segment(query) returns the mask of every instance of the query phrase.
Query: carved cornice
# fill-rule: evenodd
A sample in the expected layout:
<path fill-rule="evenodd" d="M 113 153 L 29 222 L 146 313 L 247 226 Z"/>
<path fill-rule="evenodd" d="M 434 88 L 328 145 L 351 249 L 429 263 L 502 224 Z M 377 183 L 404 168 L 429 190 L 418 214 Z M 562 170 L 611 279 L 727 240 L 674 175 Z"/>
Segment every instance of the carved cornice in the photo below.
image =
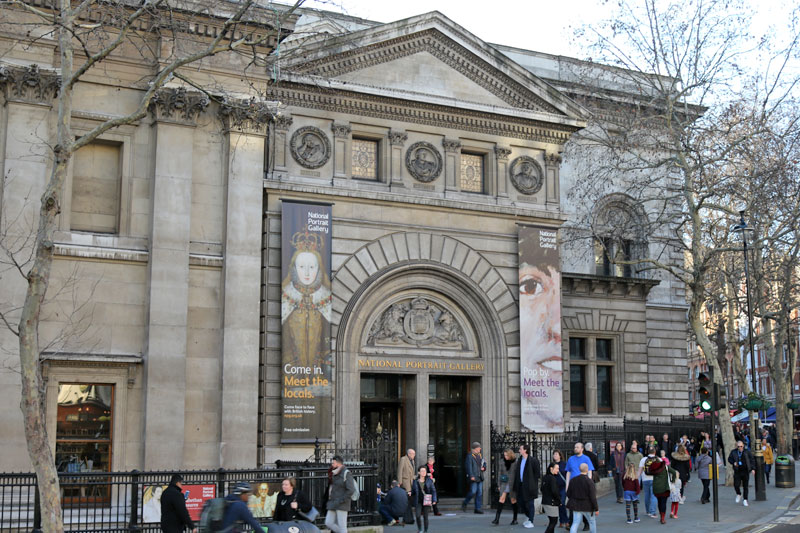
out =
<path fill-rule="evenodd" d="M 443 139 L 442 144 L 445 152 L 459 152 L 462 146 L 460 140 L 447 139 Z"/>
<path fill-rule="evenodd" d="M 185 88 L 167 88 L 157 91 L 150 103 L 149 109 L 155 120 L 159 122 L 171 122 L 194 126 L 198 117 L 209 104 L 208 98 L 203 93 L 187 92 Z"/>
<path fill-rule="evenodd" d="M 498 160 L 507 160 L 511 153 L 511 149 L 503 147 L 496 146 L 494 149 L 495 155 Z"/>
<path fill-rule="evenodd" d="M 266 134 L 267 125 L 272 117 L 272 114 L 266 105 L 252 98 L 248 101 L 244 100 L 221 104 L 219 114 L 223 121 L 226 131 L 237 130 L 244 133 L 262 135 Z"/>
<path fill-rule="evenodd" d="M 651 289 L 659 284 L 658 280 L 639 278 L 601 276 L 563 272 L 562 277 L 562 295 L 567 296 L 626 298 L 645 301 Z"/>
<path fill-rule="evenodd" d="M 568 141 L 572 133 L 581 128 L 572 126 L 468 110 L 407 100 L 396 99 L 339 90 L 322 89 L 294 83 L 287 82 L 269 88 L 267 98 L 277 100 L 289 106 L 366 116 L 390 120 L 396 120 L 423 125 L 469 131 L 491 135 L 562 145 Z"/>
<path fill-rule="evenodd" d="M 560 110 L 510 77 L 500 72 L 493 66 L 465 48 L 451 40 L 436 30 L 431 29 L 321 58 L 292 68 L 294 72 L 333 78 L 352 72 L 422 52 L 428 52 L 513 107 L 564 115 Z"/>
<path fill-rule="evenodd" d="M 346 124 L 339 124 L 333 123 L 331 125 L 331 129 L 335 138 L 346 138 L 350 136 L 352 130 L 350 125 Z"/>
<path fill-rule="evenodd" d="M 403 146 L 407 140 L 408 136 L 406 132 L 398 131 L 390 131 L 388 135 L 389 141 L 391 145 L 396 146 Z"/>
<path fill-rule="evenodd" d="M 558 154 L 553 153 L 549 153 L 545 155 L 545 161 L 548 166 L 559 166 L 562 161 L 562 157 Z"/>
<path fill-rule="evenodd" d="M 49 104 L 57 95 L 60 88 L 60 76 L 53 72 L 41 70 L 38 65 L 34 64 L 27 67 L 0 66 L 0 85 L 4 88 L 6 100 L 35 103 Z"/>
<path fill-rule="evenodd" d="M 288 131 L 291 126 L 293 122 L 293 118 L 290 116 L 278 114 L 272 118 L 276 131 Z"/>

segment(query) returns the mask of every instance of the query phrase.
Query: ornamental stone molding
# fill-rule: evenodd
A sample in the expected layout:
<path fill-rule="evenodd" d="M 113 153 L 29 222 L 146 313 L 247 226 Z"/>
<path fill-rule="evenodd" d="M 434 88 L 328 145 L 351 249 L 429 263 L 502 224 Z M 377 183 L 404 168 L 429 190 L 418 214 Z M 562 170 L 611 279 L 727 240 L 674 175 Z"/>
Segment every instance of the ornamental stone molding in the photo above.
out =
<path fill-rule="evenodd" d="M 461 325 L 457 323 L 454 312 L 440 305 L 431 302 L 423 297 L 418 297 L 394 303 L 381 313 L 372 325 L 367 341 L 367 346 L 411 346 L 420 347 L 429 346 L 465 350 L 469 348 Z"/>
<path fill-rule="evenodd" d="M 14 101 L 49 104 L 51 100 L 57 96 L 61 81 L 60 76 L 54 72 L 41 70 L 38 65 L 34 64 L 27 67 L 0 66 L 0 84 L 5 90 L 6 99 Z"/>
<path fill-rule="evenodd" d="M 244 100 L 228 102 L 223 103 L 219 109 L 219 114 L 225 125 L 226 130 L 237 130 L 245 133 L 262 135 L 266 134 L 266 127 L 272 117 L 267 105 L 252 98 L 248 101 Z"/>
<path fill-rule="evenodd" d="M 388 134 L 389 141 L 391 145 L 396 146 L 403 146 L 407 140 L 408 136 L 406 132 L 398 131 L 390 131 Z"/>
<path fill-rule="evenodd" d="M 275 125 L 275 129 L 279 131 L 288 131 L 291 126 L 293 122 L 293 118 L 290 116 L 279 114 L 274 116 L 272 120 Z"/>
<path fill-rule="evenodd" d="M 330 125 L 335 138 L 346 138 L 350 136 L 352 129 L 350 125 L 346 124 L 338 124 L 334 123 Z"/>
<path fill-rule="evenodd" d="M 205 94 L 194 92 L 189 92 L 183 87 L 178 88 L 164 88 L 157 91 L 151 100 L 149 107 L 151 113 L 156 121 L 171 122 L 188 125 L 196 125 L 197 119 L 210 103 Z"/>
<path fill-rule="evenodd" d="M 499 146 L 494 148 L 495 155 L 498 160 L 507 160 L 509 156 L 511 153 L 511 149 L 504 147 L 499 147 Z"/>
<path fill-rule="evenodd" d="M 543 184 L 543 175 L 542 168 L 536 160 L 528 156 L 521 156 L 514 159 L 509 168 L 510 179 L 515 188 L 522 194 L 531 195 L 537 193 L 541 188 Z"/>
<path fill-rule="evenodd" d="M 559 154 L 551 153 L 547 153 L 545 157 L 546 164 L 550 166 L 558 166 L 562 162 L 562 158 Z"/>
<path fill-rule="evenodd" d="M 290 149 L 293 157 L 297 163 L 306 168 L 312 169 L 319 168 L 326 164 L 330 157 L 331 153 L 331 146 L 329 140 L 323 131 L 316 127 L 310 126 L 306 126 L 300 128 L 293 133 L 290 142 Z"/>
<path fill-rule="evenodd" d="M 427 142 L 421 141 L 413 144 L 407 151 L 405 160 L 406 166 L 410 174 L 416 179 L 421 182 L 426 183 L 432 182 L 438 178 L 442 171 L 443 165 L 442 157 L 438 150 L 431 144 Z"/>
<path fill-rule="evenodd" d="M 442 144 L 445 152 L 456 152 L 460 151 L 462 145 L 460 141 L 458 140 L 447 139 L 443 139 Z"/>

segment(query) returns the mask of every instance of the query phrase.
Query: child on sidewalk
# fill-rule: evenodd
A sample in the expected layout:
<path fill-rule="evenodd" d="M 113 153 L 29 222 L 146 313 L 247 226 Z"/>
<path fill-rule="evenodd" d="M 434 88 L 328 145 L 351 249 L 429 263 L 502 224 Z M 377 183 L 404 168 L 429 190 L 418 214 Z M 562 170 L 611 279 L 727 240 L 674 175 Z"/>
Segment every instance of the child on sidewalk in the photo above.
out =
<path fill-rule="evenodd" d="M 670 483 L 670 492 L 671 508 L 670 517 L 674 519 L 678 519 L 678 509 L 680 504 L 682 500 L 681 493 L 681 489 L 682 483 L 679 477 L 674 480 L 674 483 Z"/>
<path fill-rule="evenodd" d="M 626 468 L 622 483 L 624 492 L 624 497 L 626 509 L 627 523 L 640 522 L 638 515 L 638 510 L 639 494 L 641 490 L 641 485 L 638 478 L 637 466 L 629 464 Z M 631 507 L 633 507 L 633 520 L 631 517 Z"/>

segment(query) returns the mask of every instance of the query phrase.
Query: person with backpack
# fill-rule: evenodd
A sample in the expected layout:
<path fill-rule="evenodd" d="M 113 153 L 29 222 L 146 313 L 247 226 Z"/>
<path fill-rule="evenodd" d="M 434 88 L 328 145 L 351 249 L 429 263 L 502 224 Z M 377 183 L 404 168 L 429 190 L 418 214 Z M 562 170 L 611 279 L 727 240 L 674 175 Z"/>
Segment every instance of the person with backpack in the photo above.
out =
<path fill-rule="evenodd" d="M 225 508 L 221 531 L 228 533 L 241 533 L 240 526 L 245 523 L 249 525 L 254 531 L 259 533 L 268 531 L 254 518 L 247 504 L 249 498 L 252 493 L 252 488 L 250 484 L 245 482 L 237 482 L 231 492 L 225 499 Z"/>
<path fill-rule="evenodd" d="M 649 473 L 647 467 L 653 462 L 657 460 L 656 454 L 656 450 L 654 446 L 647 447 L 647 455 L 640 461 L 638 477 L 642 480 L 642 487 L 645 509 L 647 515 L 652 518 L 656 518 L 656 498 L 653 493 L 653 477 Z"/>
<path fill-rule="evenodd" d="M 438 500 L 434 482 L 433 479 L 428 477 L 426 467 L 423 466 L 418 469 L 418 475 L 412 483 L 412 493 L 411 500 L 417 526 L 418 533 L 427 533 L 429 526 L 429 514 L 432 507 Z M 424 531 L 423 528 L 423 518 L 424 520 Z"/>
<path fill-rule="evenodd" d="M 325 526 L 335 533 L 347 533 L 347 519 L 351 506 L 351 502 L 358 499 L 358 489 L 353 476 L 344 465 L 342 456 L 336 455 L 331 459 L 331 468 L 327 493 Z"/>
<path fill-rule="evenodd" d="M 164 533 L 183 533 L 187 528 L 194 533 L 197 533 L 195 526 L 189 515 L 182 490 L 183 477 L 177 473 L 172 475 L 169 485 L 163 492 L 160 499 L 161 515 L 161 531 Z"/>

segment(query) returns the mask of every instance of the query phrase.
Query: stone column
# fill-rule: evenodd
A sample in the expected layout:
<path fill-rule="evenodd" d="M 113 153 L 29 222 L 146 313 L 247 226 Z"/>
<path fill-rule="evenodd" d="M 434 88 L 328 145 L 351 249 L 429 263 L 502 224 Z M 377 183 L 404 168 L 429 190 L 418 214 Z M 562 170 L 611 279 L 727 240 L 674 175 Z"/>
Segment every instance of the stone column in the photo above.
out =
<path fill-rule="evenodd" d="M 560 202 L 560 182 L 559 169 L 562 159 L 559 154 L 549 153 L 545 155 L 545 169 L 546 205 L 551 205 L 557 208 Z"/>
<path fill-rule="evenodd" d="M 421 373 L 416 376 L 416 402 L 415 406 L 416 414 L 416 426 L 417 430 L 416 439 L 411 441 L 416 443 L 417 454 L 422 459 L 417 461 L 417 465 L 421 467 L 427 459 L 427 446 L 429 442 L 429 375 L 426 373 Z"/>
<path fill-rule="evenodd" d="M 390 146 L 390 177 L 389 182 L 391 188 L 400 188 L 404 187 L 403 180 L 403 147 L 408 138 L 407 133 L 400 131 L 390 131 L 388 135 Z"/>
<path fill-rule="evenodd" d="M 445 177 L 445 191 L 460 191 L 460 156 L 461 144 L 460 140 L 443 139 L 442 143 L 445 151 L 445 161 L 444 165 Z"/>
<path fill-rule="evenodd" d="M 150 255 L 148 267 L 147 337 L 144 357 L 145 363 L 144 470 L 179 469 L 183 462 L 188 293 L 193 138 L 197 117 L 209 103 L 204 95 L 188 93 L 182 89 L 166 89 L 158 92 L 152 104 L 155 151 L 151 213 Z"/>
<path fill-rule="evenodd" d="M 265 106 L 248 102 L 238 102 L 220 109 L 226 134 L 227 156 L 227 177 L 226 219 L 224 243 L 224 295 L 220 460 L 221 468 L 254 468 L 257 464 L 259 377 L 259 367 L 261 236 L 263 198 L 264 152 L 269 113 Z"/>
<path fill-rule="evenodd" d="M 333 157 L 334 169 L 333 179 L 348 179 L 352 176 L 351 160 L 348 156 L 351 148 L 351 126 L 347 124 L 339 124 L 333 123 L 331 126 L 334 138 Z"/>
<path fill-rule="evenodd" d="M 285 176 L 288 171 L 287 166 L 287 156 L 288 132 L 293 122 L 292 116 L 280 115 L 273 118 L 272 132 L 271 153 L 270 161 L 271 167 L 275 179 L 280 179 Z"/>
<path fill-rule="evenodd" d="M 510 148 L 497 146 L 494 149 L 497 163 L 496 166 L 496 185 L 495 189 L 497 197 L 508 197 L 507 185 L 508 167 L 508 159 L 511 152 Z"/>

